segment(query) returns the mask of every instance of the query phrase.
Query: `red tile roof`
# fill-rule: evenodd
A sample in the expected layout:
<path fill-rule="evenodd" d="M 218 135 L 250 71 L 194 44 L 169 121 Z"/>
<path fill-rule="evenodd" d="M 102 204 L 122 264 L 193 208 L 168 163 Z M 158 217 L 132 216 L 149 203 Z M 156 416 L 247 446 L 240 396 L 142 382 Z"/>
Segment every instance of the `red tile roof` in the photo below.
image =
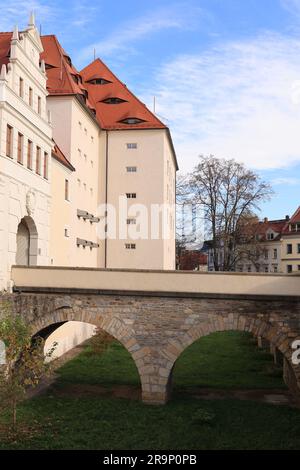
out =
<path fill-rule="evenodd" d="M 296 233 L 296 231 L 299 235 L 299 230 L 296 230 L 296 224 L 300 224 L 300 205 L 289 221 L 287 222 L 286 223 L 283 229 L 283 234 L 286 235 L 292 235 Z M 291 227 L 291 231 L 290 229 Z"/>
<path fill-rule="evenodd" d="M 256 234 L 260 236 L 260 241 L 276 241 L 280 240 L 283 229 L 287 222 L 287 220 L 285 219 L 282 219 L 278 220 L 267 220 L 260 222 L 259 223 L 256 230 Z M 267 238 L 267 234 L 271 229 L 275 234 L 275 235 L 274 239 L 270 240 Z"/>
<path fill-rule="evenodd" d="M 41 36 L 41 40 L 43 45 L 44 51 L 41 55 L 41 59 L 45 60 L 47 77 L 47 89 L 50 95 L 79 95 L 86 103 L 87 107 L 91 110 L 93 110 L 94 106 L 89 100 L 85 100 L 85 96 L 87 93 L 86 87 L 81 83 L 82 78 L 72 63 L 70 58 L 61 46 L 55 35 L 50 35 L 46 36 Z M 50 67 L 46 68 L 48 64 Z"/>
<path fill-rule="evenodd" d="M 72 171 L 75 171 L 75 169 L 73 166 L 66 157 L 56 143 L 53 140 L 54 145 L 54 149 L 52 151 L 52 156 L 62 164 Z"/>
<path fill-rule="evenodd" d="M 133 93 L 129 91 L 125 84 L 120 81 L 100 59 L 96 60 L 83 69 L 81 73 L 90 96 L 94 103 L 97 113 L 97 118 L 102 128 L 107 129 L 165 129 L 166 127 Z M 108 98 L 119 98 L 125 101 L 118 104 L 107 104 L 102 101 Z M 143 122 L 136 124 L 128 124 L 121 122 L 129 118 L 137 118 Z M 92 84 L 90 81 L 97 78 L 106 80 L 111 83 L 103 84 Z"/>
<path fill-rule="evenodd" d="M 70 58 L 60 44 L 55 35 L 40 36 L 44 50 L 40 57 L 45 61 L 47 77 L 47 88 L 50 95 L 76 95 L 95 118 L 102 129 L 109 130 L 140 129 L 166 129 L 175 160 L 176 167 L 178 168 L 176 157 L 169 129 L 131 92 L 127 89 L 126 85 L 119 80 L 101 60 L 97 59 L 86 67 L 79 73 L 73 65 Z M 0 65 L 8 63 L 12 33 L 0 33 Z M 119 98 L 124 101 L 115 105 L 102 102 L 110 98 Z M 102 78 L 110 83 L 104 84 L 91 84 L 90 80 Z M 129 124 L 123 120 L 136 118 L 141 122 Z"/>
<path fill-rule="evenodd" d="M 10 45 L 12 36 L 12 32 L 4 32 L 0 33 L 0 67 L 4 64 L 8 64 L 9 60 L 10 49 Z"/>

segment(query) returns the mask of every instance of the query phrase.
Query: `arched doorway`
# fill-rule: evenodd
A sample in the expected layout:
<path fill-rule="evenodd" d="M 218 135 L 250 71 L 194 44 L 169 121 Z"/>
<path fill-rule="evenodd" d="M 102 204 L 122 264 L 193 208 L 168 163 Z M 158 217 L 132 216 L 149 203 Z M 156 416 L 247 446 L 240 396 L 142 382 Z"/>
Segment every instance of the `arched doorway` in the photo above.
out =
<path fill-rule="evenodd" d="M 17 236 L 16 264 L 24 266 L 35 265 L 37 264 L 37 237 L 38 239 L 37 230 L 34 221 L 29 217 L 24 217 L 18 225 Z"/>

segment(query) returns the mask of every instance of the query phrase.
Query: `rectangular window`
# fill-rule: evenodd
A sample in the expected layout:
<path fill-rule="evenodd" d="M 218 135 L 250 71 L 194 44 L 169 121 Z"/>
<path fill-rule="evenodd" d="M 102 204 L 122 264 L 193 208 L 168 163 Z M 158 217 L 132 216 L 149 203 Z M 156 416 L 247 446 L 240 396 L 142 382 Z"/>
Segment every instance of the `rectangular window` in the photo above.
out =
<path fill-rule="evenodd" d="M 137 149 L 137 143 L 127 143 L 126 146 L 127 144 L 127 149 Z"/>
<path fill-rule="evenodd" d="M 287 244 L 287 254 L 292 254 L 293 250 L 292 248 L 292 244 Z"/>
<path fill-rule="evenodd" d="M 12 142 L 13 130 L 12 126 L 8 125 L 7 124 L 6 139 L 6 156 L 7 156 L 11 158 L 13 157 L 12 152 Z"/>
<path fill-rule="evenodd" d="M 264 258 L 267 259 L 269 258 L 269 252 L 270 251 L 266 250 L 264 252 Z"/>
<path fill-rule="evenodd" d="M 33 104 L 33 90 L 30 86 L 29 88 L 29 105 L 32 106 Z"/>
<path fill-rule="evenodd" d="M 126 193 L 126 197 L 129 199 L 130 198 L 134 198 L 135 200 L 136 196 L 136 193 Z"/>
<path fill-rule="evenodd" d="M 69 201 L 69 182 L 66 178 L 65 183 L 65 200 L 68 201 Z"/>
<path fill-rule="evenodd" d="M 42 97 L 38 96 L 38 114 L 41 114 L 41 98 Z"/>
<path fill-rule="evenodd" d="M 37 146 L 36 149 L 36 172 L 39 176 L 41 173 L 41 148 Z"/>
<path fill-rule="evenodd" d="M 69 237 L 68 229 L 66 227 L 64 230 L 64 235 L 65 237 Z"/>
<path fill-rule="evenodd" d="M 291 265 L 287 265 L 287 273 L 292 273 L 293 269 L 293 266 Z"/>
<path fill-rule="evenodd" d="M 130 218 L 128 218 L 127 221 L 127 225 L 136 225 L 136 219 Z"/>
<path fill-rule="evenodd" d="M 32 148 L 33 146 L 32 141 L 28 140 L 27 151 L 27 168 L 31 170 L 32 170 Z"/>
<path fill-rule="evenodd" d="M 18 163 L 23 164 L 23 135 L 20 133 L 18 133 L 18 142 L 17 155 L 17 159 Z"/>
<path fill-rule="evenodd" d="M 298 265 L 298 271 L 300 271 L 300 265 Z"/>
<path fill-rule="evenodd" d="M 275 249 L 273 251 L 273 258 L 276 259 L 278 258 L 278 251 L 279 250 Z"/>
<path fill-rule="evenodd" d="M 137 167 L 135 166 L 128 166 L 127 168 L 126 166 L 126 171 L 129 172 L 137 172 Z"/>
<path fill-rule="evenodd" d="M 48 179 L 48 153 L 44 152 L 44 162 L 43 173 L 43 177 L 46 179 Z"/>
<path fill-rule="evenodd" d="M 300 253 L 300 245 L 298 242 L 297 247 L 297 251 L 299 255 Z"/>
<path fill-rule="evenodd" d="M 126 243 L 125 246 L 126 249 L 131 250 L 136 249 L 136 244 Z"/>
<path fill-rule="evenodd" d="M 19 81 L 19 95 L 22 99 L 24 96 L 24 81 L 20 76 Z"/>
<path fill-rule="evenodd" d="M 274 266 L 274 273 L 278 273 L 278 266 Z"/>

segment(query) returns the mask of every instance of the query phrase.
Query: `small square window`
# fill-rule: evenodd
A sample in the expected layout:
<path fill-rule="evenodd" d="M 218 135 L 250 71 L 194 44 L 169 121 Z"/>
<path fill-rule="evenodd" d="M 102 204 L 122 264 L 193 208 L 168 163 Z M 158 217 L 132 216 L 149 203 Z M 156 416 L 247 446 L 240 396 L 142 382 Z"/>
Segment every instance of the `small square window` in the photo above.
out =
<path fill-rule="evenodd" d="M 137 149 L 137 143 L 127 143 L 126 146 L 127 144 L 127 149 Z"/>

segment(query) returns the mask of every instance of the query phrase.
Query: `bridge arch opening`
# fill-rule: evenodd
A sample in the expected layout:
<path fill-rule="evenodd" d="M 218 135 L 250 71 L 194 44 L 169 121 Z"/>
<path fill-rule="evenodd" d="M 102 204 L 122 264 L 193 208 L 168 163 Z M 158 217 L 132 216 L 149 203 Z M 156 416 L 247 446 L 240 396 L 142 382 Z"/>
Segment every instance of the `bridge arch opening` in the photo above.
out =
<path fill-rule="evenodd" d="M 282 364 L 282 373 L 281 377 L 292 393 L 300 399 L 300 367 L 292 363 L 291 359 L 292 355 L 290 347 L 287 347 L 287 343 L 291 343 L 290 339 L 275 331 L 273 325 L 260 321 L 253 322 L 251 328 L 248 320 L 240 316 L 233 328 L 224 326 L 224 321 L 222 320 L 223 325 L 219 325 L 217 319 L 213 318 L 207 324 L 195 325 L 178 341 L 170 341 L 168 345 L 162 350 L 162 355 L 170 359 L 164 372 L 165 380 L 165 401 L 170 400 L 174 387 L 176 390 L 176 384 L 174 385 L 178 371 L 178 367 L 184 355 L 188 355 L 189 349 L 193 349 L 201 340 L 209 337 L 213 334 L 231 333 L 231 334 L 244 332 L 252 336 L 260 348 L 265 347 L 274 357 L 274 363 L 278 365 Z M 203 382 L 198 384 L 201 388 L 204 384 Z M 187 381 L 187 386 L 192 384 Z M 230 372 L 234 373 L 234 369 Z"/>
<path fill-rule="evenodd" d="M 74 347 L 82 345 L 86 339 L 97 340 L 97 332 L 100 337 L 101 342 L 101 333 L 106 333 L 111 337 L 111 341 L 108 346 L 101 355 L 96 351 L 99 349 L 97 342 L 92 349 L 88 344 L 81 349 L 82 355 L 81 360 L 77 362 L 79 384 L 85 382 L 85 377 L 86 373 L 85 366 L 90 366 L 93 374 L 91 380 L 100 386 L 108 383 L 114 394 L 118 388 L 124 387 L 121 392 L 130 396 L 130 389 L 132 388 L 134 398 L 139 398 L 141 394 L 140 391 L 142 383 L 141 376 L 137 362 L 132 353 L 132 350 L 130 346 L 134 346 L 132 339 L 128 342 L 126 329 L 125 325 L 117 324 L 117 320 L 113 320 L 108 323 L 101 321 L 93 321 L 90 314 L 85 310 L 77 314 L 69 309 L 58 309 L 54 315 L 57 320 L 53 324 L 53 316 L 46 317 L 40 322 L 33 324 L 33 340 L 36 338 L 41 338 L 45 341 L 44 354 L 52 348 L 54 342 L 59 342 L 53 356 L 55 360 L 58 347 L 58 357 L 65 352 L 70 351 Z M 85 329 L 86 337 L 81 341 L 82 337 L 75 344 L 65 341 L 64 334 L 69 333 L 68 328 L 74 328 L 74 326 L 80 326 Z M 76 378 L 73 371 L 68 369 L 68 361 L 62 365 L 67 375 L 70 373 L 70 381 L 75 382 Z M 59 345 L 61 338 L 63 341 L 63 345 Z M 111 364 L 111 370 L 107 370 Z M 73 358 L 71 353 L 70 359 Z M 112 383 L 115 379 L 116 383 Z"/>
<path fill-rule="evenodd" d="M 33 266 L 37 265 L 38 249 L 38 234 L 36 226 L 34 220 L 29 216 L 25 216 L 20 222 L 18 226 L 16 238 L 16 264 L 24 266 Z"/>

